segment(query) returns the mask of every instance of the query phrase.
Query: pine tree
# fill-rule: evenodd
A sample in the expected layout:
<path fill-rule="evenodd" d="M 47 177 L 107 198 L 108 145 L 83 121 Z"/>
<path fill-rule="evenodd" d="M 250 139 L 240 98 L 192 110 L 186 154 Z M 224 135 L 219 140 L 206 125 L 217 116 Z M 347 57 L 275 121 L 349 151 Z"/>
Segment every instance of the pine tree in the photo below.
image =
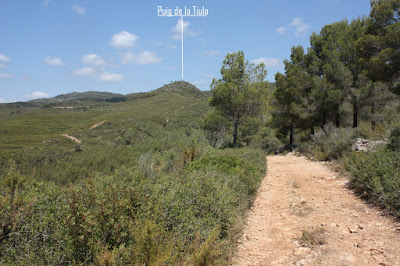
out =
<path fill-rule="evenodd" d="M 231 121 L 233 129 L 233 144 L 234 148 L 237 144 L 239 124 L 247 117 L 257 115 L 265 103 L 265 98 L 267 94 L 268 84 L 265 80 L 267 73 L 264 64 L 255 65 L 250 63 L 246 60 L 243 51 L 235 53 L 227 54 L 220 72 L 221 74 L 221 79 L 214 79 L 211 85 L 211 90 L 212 96 L 210 99 L 209 104 L 214 107 L 219 114 Z"/>

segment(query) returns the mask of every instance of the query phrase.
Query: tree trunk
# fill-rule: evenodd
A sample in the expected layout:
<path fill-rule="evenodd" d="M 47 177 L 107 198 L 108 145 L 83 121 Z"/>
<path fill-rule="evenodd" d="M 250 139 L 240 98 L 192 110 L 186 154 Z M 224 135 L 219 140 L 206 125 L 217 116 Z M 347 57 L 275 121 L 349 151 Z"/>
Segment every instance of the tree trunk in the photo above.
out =
<path fill-rule="evenodd" d="M 371 109 L 371 122 L 372 130 L 375 131 L 376 122 L 375 119 L 375 104 L 376 103 L 372 102 Z"/>
<path fill-rule="evenodd" d="M 289 145 L 293 145 L 294 141 L 294 128 L 293 124 L 291 124 L 290 129 L 290 136 Z"/>
<path fill-rule="evenodd" d="M 310 131 L 311 135 L 314 135 L 315 133 L 314 126 L 311 126 Z"/>
<path fill-rule="evenodd" d="M 335 121 L 336 127 L 339 128 L 340 126 L 340 115 L 337 113 L 336 112 Z"/>
<path fill-rule="evenodd" d="M 237 143 L 237 139 L 238 131 L 239 120 L 237 120 L 234 122 L 234 126 L 233 141 L 232 146 L 235 147 L 236 147 Z"/>
<path fill-rule="evenodd" d="M 358 108 L 354 103 L 353 108 L 353 128 L 359 127 L 358 126 Z"/>

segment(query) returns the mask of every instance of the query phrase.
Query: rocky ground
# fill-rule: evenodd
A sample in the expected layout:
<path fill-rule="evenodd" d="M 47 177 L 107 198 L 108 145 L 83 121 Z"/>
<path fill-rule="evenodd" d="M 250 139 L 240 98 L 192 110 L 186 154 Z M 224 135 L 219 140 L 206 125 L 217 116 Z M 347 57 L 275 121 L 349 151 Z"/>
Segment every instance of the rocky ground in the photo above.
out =
<path fill-rule="evenodd" d="M 369 205 L 354 195 L 352 191 L 347 188 L 347 179 L 339 176 L 328 168 L 325 163 L 308 161 L 305 157 L 298 157 L 291 154 L 285 156 L 271 156 L 267 158 L 268 164 L 268 170 L 267 175 L 259 189 L 257 198 L 248 216 L 243 235 L 239 241 L 236 255 L 233 260 L 233 265 L 400 265 L 400 225 L 390 216 L 384 215 L 382 211 Z"/>

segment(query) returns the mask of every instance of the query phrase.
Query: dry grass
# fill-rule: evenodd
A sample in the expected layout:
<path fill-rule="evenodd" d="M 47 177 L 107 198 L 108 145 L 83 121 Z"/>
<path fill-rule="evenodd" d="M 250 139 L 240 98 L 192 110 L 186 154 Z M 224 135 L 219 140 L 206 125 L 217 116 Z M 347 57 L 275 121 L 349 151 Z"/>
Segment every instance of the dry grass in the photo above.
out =
<path fill-rule="evenodd" d="M 323 228 L 313 228 L 306 230 L 302 230 L 300 241 L 303 246 L 315 247 L 316 246 L 323 245 L 326 243 L 325 236 L 325 229 Z"/>

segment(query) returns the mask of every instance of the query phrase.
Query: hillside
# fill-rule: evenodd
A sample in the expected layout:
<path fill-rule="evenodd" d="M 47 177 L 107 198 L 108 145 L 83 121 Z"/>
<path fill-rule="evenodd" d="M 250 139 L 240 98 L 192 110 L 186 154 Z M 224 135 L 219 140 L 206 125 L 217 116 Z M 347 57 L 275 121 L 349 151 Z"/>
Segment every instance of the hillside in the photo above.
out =
<path fill-rule="evenodd" d="M 0 109 L 8 108 L 35 107 L 42 107 L 65 106 L 70 105 L 74 106 L 81 105 L 95 105 L 101 103 L 108 103 L 123 102 L 131 100 L 146 98 L 154 96 L 160 93 L 175 93 L 183 96 L 204 97 L 209 97 L 209 91 L 201 91 L 196 86 L 184 81 L 175 81 L 152 91 L 146 92 L 138 92 L 125 95 L 116 93 L 94 91 L 80 92 L 74 92 L 60 95 L 50 98 L 43 98 L 22 102 L 22 101 L 10 103 L 0 103 Z"/>
<path fill-rule="evenodd" d="M 122 101 L 126 100 L 126 96 L 122 95 L 123 94 L 118 94 L 107 92 L 88 91 L 88 92 L 79 93 L 75 92 L 66 94 L 62 94 L 52 98 L 46 98 L 38 99 L 30 101 L 32 103 L 61 103 L 71 101 L 90 101 L 88 100 L 97 101 L 116 101 L 118 100 Z"/>
<path fill-rule="evenodd" d="M 203 93 L 188 83 L 176 82 L 151 92 L 128 95 L 125 102 L 94 102 L 95 93 L 87 93 L 84 101 L 77 103 L 82 95 L 63 96 L 67 101 L 62 105 L 50 105 L 46 103 L 1 105 L 0 111 L 0 265 L 60 265 L 64 264 L 123 265 L 193 265 L 226 264 L 233 246 L 236 220 L 242 219 L 265 172 L 264 153 L 255 149 L 215 149 L 210 146 L 201 127 L 201 118 L 209 110 L 207 93 Z"/>
<path fill-rule="evenodd" d="M 75 134 L 87 142 L 93 142 L 93 139 L 99 138 L 110 139 L 112 130 L 116 130 L 122 126 L 135 126 L 139 123 L 145 123 L 149 121 L 162 124 L 167 128 L 171 126 L 188 125 L 198 126 L 198 121 L 202 114 L 208 109 L 207 102 L 207 94 L 202 92 L 192 85 L 185 82 L 175 82 L 152 92 L 132 94 L 128 96 L 117 94 L 98 92 L 72 93 L 58 96 L 48 99 L 44 99 L 23 103 L 4 104 L 0 106 L 0 121 L 3 125 L 0 129 L 0 146 L 1 154 L 34 146 L 51 145 L 43 143 L 52 143 L 56 146 L 70 146 L 69 142 L 59 137 L 64 133 Z M 88 128 L 101 121 L 107 121 L 107 130 L 98 132 L 101 136 L 94 135 Z M 106 102 L 95 104 L 93 102 L 114 99 L 119 97 L 126 100 L 119 102 Z M 47 103 L 60 103 L 63 105 L 48 106 Z M 71 105 L 71 101 L 76 103 L 77 99 L 80 104 Z M 53 140 L 57 140 L 57 144 L 54 144 Z M 59 106 L 66 106 L 60 109 Z"/>

